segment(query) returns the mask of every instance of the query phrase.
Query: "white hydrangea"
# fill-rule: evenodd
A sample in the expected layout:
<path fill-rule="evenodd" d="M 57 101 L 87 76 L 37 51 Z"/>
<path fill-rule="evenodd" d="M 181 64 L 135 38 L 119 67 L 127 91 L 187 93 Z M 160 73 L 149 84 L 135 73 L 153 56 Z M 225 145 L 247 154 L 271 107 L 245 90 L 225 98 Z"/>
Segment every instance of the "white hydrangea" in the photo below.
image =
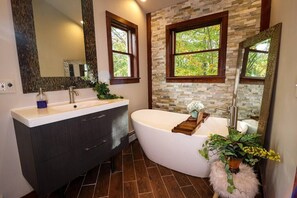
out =
<path fill-rule="evenodd" d="M 196 111 L 198 112 L 204 109 L 204 105 L 199 101 L 192 101 L 191 103 L 187 105 L 187 111 L 190 112 Z"/>

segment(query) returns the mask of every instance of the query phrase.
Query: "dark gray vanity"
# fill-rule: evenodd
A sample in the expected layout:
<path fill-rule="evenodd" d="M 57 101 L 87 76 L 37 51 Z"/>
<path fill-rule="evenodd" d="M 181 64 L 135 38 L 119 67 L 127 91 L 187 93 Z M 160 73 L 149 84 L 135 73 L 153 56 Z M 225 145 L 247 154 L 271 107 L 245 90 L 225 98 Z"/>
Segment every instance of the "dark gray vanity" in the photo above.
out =
<path fill-rule="evenodd" d="M 101 106 L 89 107 L 93 113 L 86 113 L 86 108 L 81 109 L 70 112 L 55 113 L 50 107 L 46 110 L 49 115 L 42 115 L 47 113 L 32 109 L 30 110 L 36 114 L 40 113 L 40 117 L 36 119 L 44 118 L 57 115 L 58 116 L 65 114 L 66 119 L 46 124 L 42 124 L 38 126 L 30 127 L 23 123 L 19 117 L 26 115 L 21 115 L 22 110 L 12 111 L 18 147 L 23 174 L 26 179 L 32 186 L 39 195 L 45 195 L 63 186 L 73 179 L 115 155 L 128 145 L 128 105 L 118 105 L 115 107 L 111 104 L 104 104 L 100 106 L 111 105 L 103 110 L 99 110 Z M 76 111 L 78 116 L 82 111 L 84 115 L 73 117 Z"/>

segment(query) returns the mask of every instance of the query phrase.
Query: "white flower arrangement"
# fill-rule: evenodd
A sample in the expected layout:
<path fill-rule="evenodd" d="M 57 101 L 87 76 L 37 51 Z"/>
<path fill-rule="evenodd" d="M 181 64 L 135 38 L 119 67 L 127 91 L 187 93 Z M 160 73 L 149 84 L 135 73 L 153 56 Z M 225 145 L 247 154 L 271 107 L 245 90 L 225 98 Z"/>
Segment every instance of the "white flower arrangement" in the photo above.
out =
<path fill-rule="evenodd" d="M 187 105 L 187 111 L 190 113 L 194 111 L 200 112 L 201 111 L 205 108 L 203 104 L 199 101 L 192 101 L 191 103 Z"/>

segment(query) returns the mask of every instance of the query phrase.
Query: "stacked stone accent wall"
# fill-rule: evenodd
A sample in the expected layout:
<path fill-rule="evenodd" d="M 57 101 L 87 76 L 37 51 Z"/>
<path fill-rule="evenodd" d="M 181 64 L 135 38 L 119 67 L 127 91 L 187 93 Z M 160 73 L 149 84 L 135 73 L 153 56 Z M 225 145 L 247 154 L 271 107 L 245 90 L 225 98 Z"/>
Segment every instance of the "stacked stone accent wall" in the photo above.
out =
<path fill-rule="evenodd" d="M 185 106 L 193 100 L 199 100 L 207 107 L 207 111 L 215 115 L 224 116 L 224 111 L 214 107 L 224 107 L 231 104 L 236 69 L 238 48 L 238 44 L 245 39 L 258 33 L 260 28 L 261 0 L 188 0 L 188 1 L 151 13 L 152 47 L 152 105 L 154 109 L 159 109 L 169 111 L 187 113 Z M 171 24 L 220 12 L 229 10 L 228 29 L 226 72 L 226 78 L 225 83 L 166 83 L 166 43 L 165 26 Z"/>
<path fill-rule="evenodd" d="M 238 119 L 242 120 L 245 119 L 250 119 L 251 116 L 259 116 L 260 114 L 260 110 L 262 101 L 262 97 L 264 89 L 264 85 L 254 85 L 244 84 L 240 84 L 238 88 L 237 96 L 237 106 L 239 107 L 238 112 Z"/>

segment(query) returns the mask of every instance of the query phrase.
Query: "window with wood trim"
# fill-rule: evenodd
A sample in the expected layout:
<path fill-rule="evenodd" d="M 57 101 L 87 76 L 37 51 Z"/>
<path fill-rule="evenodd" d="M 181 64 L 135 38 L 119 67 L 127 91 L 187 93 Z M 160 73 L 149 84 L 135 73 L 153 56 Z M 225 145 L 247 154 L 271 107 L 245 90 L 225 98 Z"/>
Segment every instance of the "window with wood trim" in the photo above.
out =
<path fill-rule="evenodd" d="M 250 47 L 245 48 L 244 50 L 241 75 L 240 81 L 241 83 L 252 84 L 264 84 L 264 82 L 266 75 L 268 60 L 269 51 L 270 45 L 270 39 L 269 39 L 262 41 Z"/>
<path fill-rule="evenodd" d="M 106 12 L 106 21 L 107 29 L 108 49 L 109 63 L 110 77 L 110 84 L 138 83 L 140 78 L 139 77 L 139 70 L 138 47 L 138 26 L 126 20 L 107 11 Z"/>
<path fill-rule="evenodd" d="M 226 53 L 227 39 L 228 17 L 228 11 L 218 13 L 166 26 L 166 82 L 225 82 L 225 71 Z"/>

